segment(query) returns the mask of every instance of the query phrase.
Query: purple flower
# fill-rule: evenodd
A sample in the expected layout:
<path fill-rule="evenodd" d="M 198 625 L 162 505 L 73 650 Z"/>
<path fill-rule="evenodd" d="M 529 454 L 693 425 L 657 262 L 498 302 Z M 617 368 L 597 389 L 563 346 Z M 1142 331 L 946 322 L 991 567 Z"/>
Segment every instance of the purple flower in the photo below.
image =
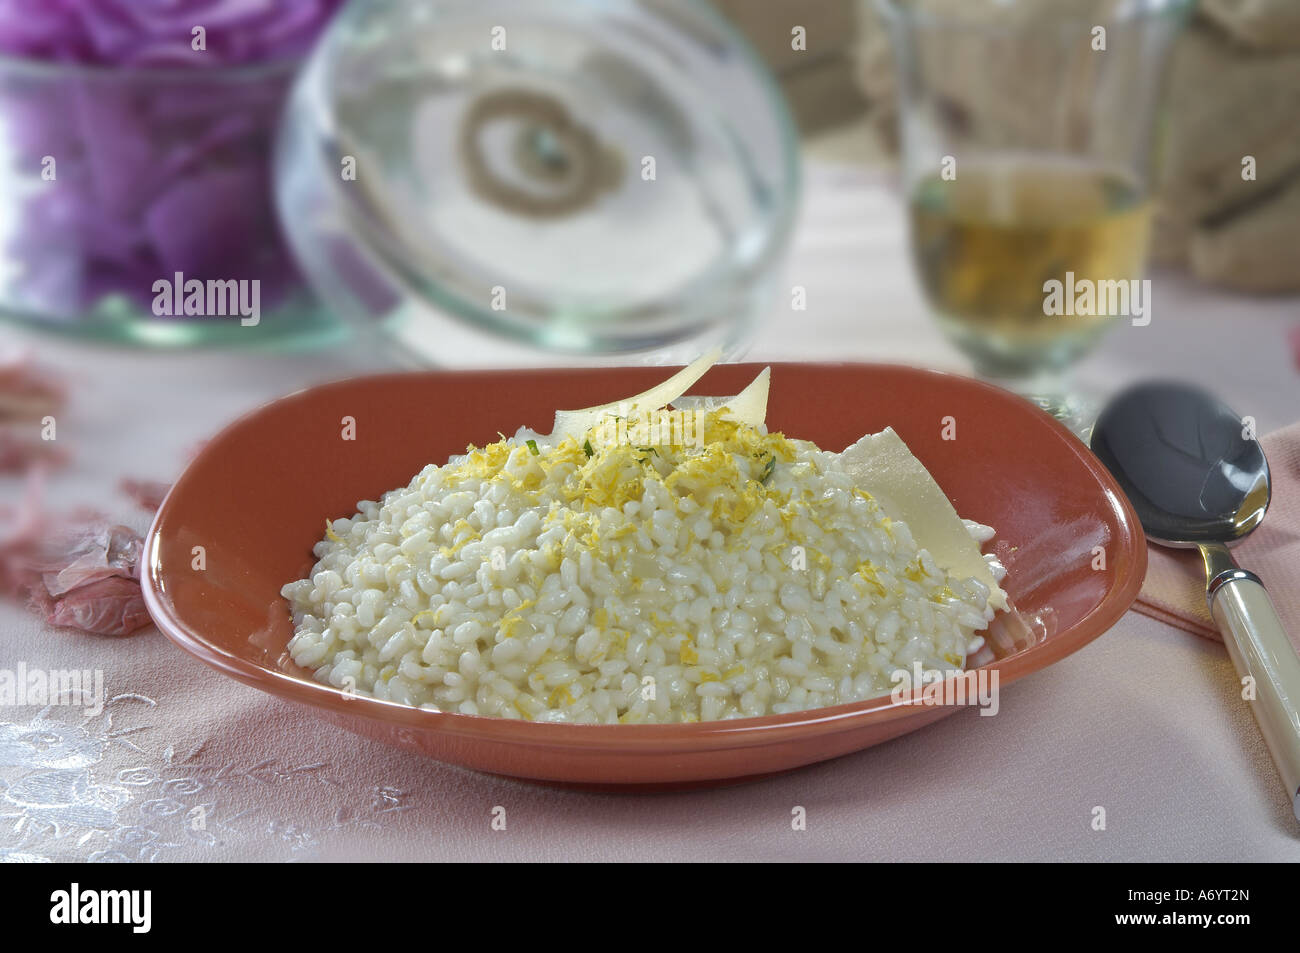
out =
<path fill-rule="evenodd" d="M 100 64 L 209 67 L 298 57 L 304 55 L 343 0 L 0 0 L 0 52 L 41 59 Z M 196 49 L 196 28 L 202 28 L 202 49 Z"/>

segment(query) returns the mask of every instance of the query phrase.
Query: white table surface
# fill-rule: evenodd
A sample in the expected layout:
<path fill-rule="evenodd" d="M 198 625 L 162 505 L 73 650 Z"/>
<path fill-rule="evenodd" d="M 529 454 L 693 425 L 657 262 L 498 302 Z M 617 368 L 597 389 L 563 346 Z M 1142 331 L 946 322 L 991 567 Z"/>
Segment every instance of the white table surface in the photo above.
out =
<path fill-rule="evenodd" d="M 184 656 L 153 629 L 115 641 L 54 630 L 10 604 L 0 608 L 0 667 L 102 668 L 111 705 L 104 715 L 86 719 L 77 709 L 0 708 L 0 856 L 15 859 L 311 859 L 315 858 L 601 860 L 1300 860 L 1300 833 L 1246 706 L 1235 702 L 1235 677 L 1222 646 L 1131 612 L 1089 647 L 1004 692 L 996 718 L 965 710 L 930 728 L 855 755 L 759 783 L 719 790 L 650 796 L 594 795 L 528 785 L 441 765 L 318 722 L 311 713 L 243 686 Z M 76 456 L 48 489 L 51 508 L 94 503 L 143 531 L 149 520 L 113 490 L 120 476 L 172 479 L 192 445 L 244 410 L 301 386 L 378 367 L 378 358 L 353 351 L 274 356 L 209 352 L 151 354 L 92 347 L 3 328 L 0 335 L 26 341 L 73 378 L 75 397 L 58 434 Z M 805 208 L 789 266 L 787 282 L 808 288 L 808 310 L 793 319 L 786 299 L 776 303 L 748 359 L 863 359 L 962 368 L 926 314 L 906 261 L 902 207 L 878 173 L 822 164 L 809 167 Z M 1300 377 L 1284 344 L 1286 329 L 1300 319 L 1300 299 L 1240 299 L 1162 273 L 1156 276 L 1153 321 L 1145 328 L 1119 326 L 1081 369 L 1081 380 L 1103 391 L 1144 376 L 1195 373 L 1267 433 L 1300 415 Z M 807 831 L 790 829 L 795 805 L 807 809 Z M 16 500 L 21 485 L 9 478 L 0 483 L 4 501 Z M 492 809 L 506 807 L 507 830 L 491 830 Z M 1097 805 L 1106 810 L 1106 830 L 1090 826 Z M 209 821 L 198 831 L 189 820 L 197 806 Z"/>

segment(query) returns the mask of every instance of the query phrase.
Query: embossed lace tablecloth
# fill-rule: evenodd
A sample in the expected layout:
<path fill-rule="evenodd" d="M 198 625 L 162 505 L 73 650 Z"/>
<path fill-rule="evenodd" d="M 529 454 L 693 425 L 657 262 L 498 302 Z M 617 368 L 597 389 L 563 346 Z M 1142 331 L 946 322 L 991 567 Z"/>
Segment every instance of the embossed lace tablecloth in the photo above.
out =
<path fill-rule="evenodd" d="M 964 710 L 933 727 L 855 755 L 763 782 L 713 791 L 647 796 L 591 795 L 476 775 L 345 733 L 301 709 L 228 679 L 178 651 L 153 628 L 117 641 L 53 630 L 11 605 L 0 606 L 0 668 L 100 669 L 109 701 L 97 715 L 66 707 L 0 707 L 0 856 L 13 860 L 293 860 L 360 857 L 373 859 L 686 860 L 862 859 L 1300 860 L 1300 833 L 1220 645 L 1132 612 L 1098 642 L 1003 693 L 997 718 Z M 74 400 L 58 432 L 76 458 L 50 485 L 49 505 L 95 504 L 143 530 L 149 520 L 113 490 L 120 476 L 172 479 L 193 444 L 241 412 L 300 386 L 376 368 L 380 361 L 364 354 L 238 355 L 215 353 L 151 354 L 95 348 L 4 330 L 0 334 L 28 340 L 74 379 Z M 907 263 L 902 208 L 880 176 L 850 167 L 815 163 L 809 170 L 806 206 L 787 276 L 807 289 L 808 310 L 795 321 L 779 302 L 750 352 L 753 359 L 868 359 L 961 367 L 926 314 Z M 1292 422 L 1300 411 L 1300 380 L 1285 344 L 1286 329 L 1300 319 L 1297 299 L 1249 300 L 1202 289 L 1176 276 L 1157 275 L 1150 327 L 1118 327 L 1080 372 L 1085 382 L 1103 390 L 1146 375 L 1195 371 L 1264 433 Z M 792 830 L 793 808 L 806 809 L 807 830 Z M 1104 831 L 1091 825 L 1098 806 L 1107 812 Z M 505 808 L 505 830 L 491 827 L 497 807 Z M 6 479 L 0 492 L 15 497 L 19 484 Z"/>

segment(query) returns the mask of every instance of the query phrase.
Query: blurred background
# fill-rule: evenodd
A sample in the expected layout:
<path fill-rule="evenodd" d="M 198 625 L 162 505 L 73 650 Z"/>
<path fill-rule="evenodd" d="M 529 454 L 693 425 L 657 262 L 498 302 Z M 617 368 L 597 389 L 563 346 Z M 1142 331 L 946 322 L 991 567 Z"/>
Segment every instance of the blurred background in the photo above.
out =
<path fill-rule="evenodd" d="M 120 507 L 119 478 L 170 481 L 196 442 L 253 405 L 316 381 L 383 369 L 685 362 L 715 344 L 732 359 L 897 361 L 982 375 L 1023 393 L 1085 433 L 1098 401 L 1132 379 L 1159 375 L 1201 380 L 1267 431 L 1293 422 L 1300 386 L 1300 3 L 1284 0 L 416 0 L 0 0 L 0 333 L 3 337 L 0 460 L 10 500 L 22 501 L 37 470 L 69 501 Z M 1121 307 L 1050 311 L 1045 281 L 1124 283 Z"/>

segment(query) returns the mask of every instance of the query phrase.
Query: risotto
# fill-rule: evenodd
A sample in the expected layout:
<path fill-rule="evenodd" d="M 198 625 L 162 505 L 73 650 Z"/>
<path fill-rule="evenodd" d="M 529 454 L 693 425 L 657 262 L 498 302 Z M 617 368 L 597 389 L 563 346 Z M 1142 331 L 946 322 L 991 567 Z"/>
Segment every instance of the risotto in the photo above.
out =
<path fill-rule="evenodd" d="M 897 671 L 961 669 L 1004 599 L 1000 565 L 978 552 L 993 530 L 952 518 L 977 564 L 968 574 L 942 563 L 855 473 L 849 457 L 773 432 L 722 404 L 688 405 L 636 421 L 610 413 L 590 415 L 548 437 L 525 431 L 420 471 L 408 486 L 359 504 L 355 516 L 327 521 L 310 577 L 284 586 L 297 630 L 288 647 L 293 661 L 340 689 L 428 709 L 540 721 L 613 724 L 683 722 L 755 716 L 833 705 L 889 693 Z"/>

